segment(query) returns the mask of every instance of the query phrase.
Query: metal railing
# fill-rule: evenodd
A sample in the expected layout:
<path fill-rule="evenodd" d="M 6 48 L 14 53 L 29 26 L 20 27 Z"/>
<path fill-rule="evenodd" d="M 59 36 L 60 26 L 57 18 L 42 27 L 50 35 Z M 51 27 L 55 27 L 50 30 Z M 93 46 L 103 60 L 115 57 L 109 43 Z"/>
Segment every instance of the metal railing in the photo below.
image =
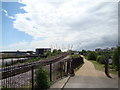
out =
<path fill-rule="evenodd" d="M 63 69 L 65 67 L 63 66 L 64 67 L 60 69 L 61 65 L 63 65 L 62 63 L 66 61 L 64 58 L 65 57 L 69 54 L 67 53 L 65 53 L 56 57 L 54 57 L 50 59 L 46 60 L 42 60 L 31 63 L 29 63 L 18 65 L 8 66 L 7 63 L 5 63 L 3 68 L 0 69 L 2 75 L 1 82 L 1 86 L 4 88 L 30 88 L 34 87 L 34 81 L 33 81 L 35 77 L 35 72 L 39 66 L 40 65 L 44 65 L 44 67 L 48 70 L 51 83 L 52 82 L 58 81 L 56 80 L 60 78 L 61 78 L 65 75 L 66 71 L 65 73 Z M 12 64 L 14 63 L 12 62 L 11 62 Z"/>
<path fill-rule="evenodd" d="M 1 84 L 2 88 L 28 88 L 33 90 L 35 87 L 36 82 L 35 81 L 35 76 L 39 66 L 41 65 L 45 67 L 48 72 L 49 75 L 48 75 L 51 82 L 53 83 L 66 76 L 70 75 L 72 71 L 76 67 L 81 64 L 82 63 L 78 60 L 74 60 L 74 61 L 69 58 L 69 54 L 70 53 L 65 53 L 60 55 L 59 55 L 50 59 L 37 61 L 35 62 L 23 64 L 19 65 L 7 66 L 7 62 L 6 65 L 5 63 L 6 67 L 0 69 L 2 76 L 1 80 Z M 66 58 L 67 56 L 68 58 Z M 74 65 L 75 67 L 73 67 Z"/>

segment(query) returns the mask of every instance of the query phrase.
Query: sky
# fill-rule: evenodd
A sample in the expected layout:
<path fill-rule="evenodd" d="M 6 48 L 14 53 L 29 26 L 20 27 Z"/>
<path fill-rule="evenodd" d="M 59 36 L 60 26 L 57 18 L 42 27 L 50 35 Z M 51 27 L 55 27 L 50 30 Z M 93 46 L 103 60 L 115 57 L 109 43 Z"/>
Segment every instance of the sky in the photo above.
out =
<path fill-rule="evenodd" d="M 118 5 L 117 1 L 112 2 L 114 1 L 109 2 L 104 0 L 56 0 L 58 1 L 50 0 L 21 0 L 17 2 L 2 2 L 2 43 L 0 47 L 2 51 L 15 50 L 34 50 L 37 48 L 45 48 L 49 47 L 54 48 L 65 50 L 71 49 L 76 50 L 80 50 L 84 49 L 89 50 L 93 50 L 97 48 L 103 48 L 116 46 L 118 43 Z"/>

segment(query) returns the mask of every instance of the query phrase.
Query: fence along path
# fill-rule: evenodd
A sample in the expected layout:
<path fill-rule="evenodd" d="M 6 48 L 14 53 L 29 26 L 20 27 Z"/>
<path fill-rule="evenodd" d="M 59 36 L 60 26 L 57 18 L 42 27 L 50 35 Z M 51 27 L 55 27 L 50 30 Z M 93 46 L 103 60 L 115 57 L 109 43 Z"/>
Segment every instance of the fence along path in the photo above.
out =
<path fill-rule="evenodd" d="M 18 65 L 13 66 L 15 65 L 7 67 L 3 68 L 0 69 L 0 70 L 2 74 L 2 78 L 0 79 L 4 79 L 8 77 L 23 73 L 28 71 L 32 69 L 31 68 L 32 66 L 36 67 L 41 64 L 48 65 L 46 64 L 57 62 L 68 55 L 68 53 L 63 53 L 65 54 L 62 54 L 47 60 L 42 60 L 31 63 L 27 63 Z M 7 66 L 7 64 L 5 65 Z"/>
<path fill-rule="evenodd" d="M 42 64 L 42 65 L 46 66 L 45 67 L 49 72 L 49 76 L 51 81 L 54 82 L 58 80 L 58 79 L 63 77 L 64 76 L 68 75 L 69 71 L 70 72 L 69 68 L 70 70 L 69 62 L 70 64 L 69 60 L 70 61 L 68 58 L 64 58 L 69 55 L 69 53 L 65 53 L 63 54 L 62 54 L 58 56 L 51 59 L 45 60 L 41 60 L 36 62 L 25 64 L 13 66 L 11 66 L 3 68 L 0 70 L 2 75 L 1 82 L 2 85 L 1 86 L 5 88 L 27 88 L 25 87 L 29 88 L 33 88 L 35 84 L 34 82 L 35 74 L 36 69 L 37 71 L 38 66 Z"/>

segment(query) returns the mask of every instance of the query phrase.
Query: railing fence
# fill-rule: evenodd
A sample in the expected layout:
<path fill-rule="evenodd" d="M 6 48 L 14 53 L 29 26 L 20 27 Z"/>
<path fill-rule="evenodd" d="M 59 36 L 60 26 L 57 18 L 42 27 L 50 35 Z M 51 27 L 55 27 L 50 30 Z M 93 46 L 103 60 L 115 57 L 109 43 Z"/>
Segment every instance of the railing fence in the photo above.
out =
<path fill-rule="evenodd" d="M 62 60 L 57 59 L 59 60 L 55 62 L 50 62 L 46 63 L 46 62 L 43 64 L 39 63 L 37 66 L 33 65 L 29 66 L 30 67 L 25 67 L 24 70 L 22 66 L 20 67 L 21 66 L 17 67 L 20 68 L 16 70 L 16 66 L 15 68 L 14 63 L 12 59 L 11 64 L 9 67 L 7 62 L 2 62 L 3 64 L 4 70 L 3 68 L 2 75 L 3 73 L 1 83 L 2 88 L 28 88 L 34 90 L 36 82 L 35 81 L 35 75 L 37 74 L 35 74 L 37 70 L 40 65 L 44 65 L 44 69 L 45 67 L 46 69 L 47 70 L 49 74 L 49 78 L 52 83 L 53 83 L 64 77 L 65 77 L 71 74 L 71 70 L 73 70 L 76 66 L 80 65 L 81 62 L 77 60 L 75 62 L 75 60 L 73 61 L 68 58 L 69 59 L 59 58 Z M 69 54 L 64 55 L 66 56 Z M 72 66 L 74 65 L 75 67 Z M 14 76 L 13 74 L 14 72 Z"/>

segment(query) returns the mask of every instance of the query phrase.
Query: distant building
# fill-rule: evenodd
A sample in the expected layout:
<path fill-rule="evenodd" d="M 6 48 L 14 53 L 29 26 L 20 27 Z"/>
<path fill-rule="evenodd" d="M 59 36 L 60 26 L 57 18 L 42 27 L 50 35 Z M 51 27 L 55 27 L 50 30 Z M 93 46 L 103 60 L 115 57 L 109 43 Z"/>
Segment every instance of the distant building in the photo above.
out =
<path fill-rule="evenodd" d="M 96 51 L 102 51 L 102 49 L 101 48 L 97 48 L 97 49 L 94 50 Z"/>
<path fill-rule="evenodd" d="M 51 51 L 51 48 L 37 48 L 36 51 L 37 56 L 38 55 L 43 55 L 45 52 L 50 51 Z"/>
<path fill-rule="evenodd" d="M 109 47 L 103 49 L 99 48 L 95 49 L 95 51 L 114 51 L 115 49 L 115 47 L 107 48 Z"/>
<path fill-rule="evenodd" d="M 17 50 L 19 51 L 6 51 L 0 52 L 2 55 L 13 56 L 19 56 L 32 55 L 33 51 L 21 51 Z"/>
<path fill-rule="evenodd" d="M 114 47 L 112 47 L 111 50 L 113 51 L 117 48 Z"/>

